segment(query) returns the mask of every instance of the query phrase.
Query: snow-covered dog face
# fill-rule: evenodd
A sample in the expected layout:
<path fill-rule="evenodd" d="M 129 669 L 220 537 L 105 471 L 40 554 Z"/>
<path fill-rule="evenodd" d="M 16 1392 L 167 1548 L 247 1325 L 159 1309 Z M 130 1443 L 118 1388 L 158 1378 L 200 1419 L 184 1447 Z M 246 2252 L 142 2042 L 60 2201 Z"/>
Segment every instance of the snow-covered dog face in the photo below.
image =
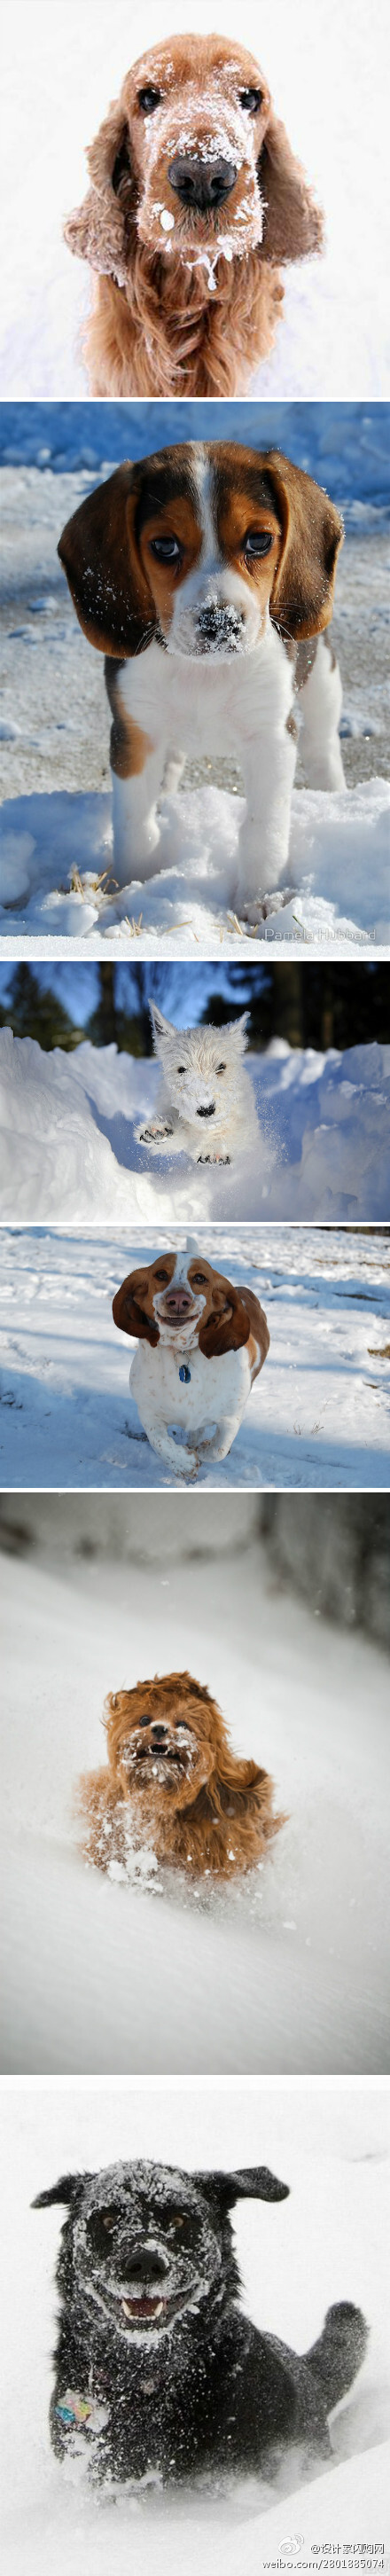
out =
<path fill-rule="evenodd" d="M 153 640 L 175 655 L 226 660 L 253 651 L 267 633 L 269 616 L 284 638 L 310 636 L 325 629 L 331 617 L 337 555 L 342 536 L 342 520 L 325 493 L 305 474 L 277 451 L 261 453 L 224 441 L 219 444 L 186 443 L 167 448 L 133 466 L 126 462 L 83 502 L 64 530 L 58 547 L 81 626 L 91 642 L 107 655 L 124 659 L 145 651 Z"/>
<path fill-rule="evenodd" d="M 176 38 L 147 52 L 128 72 L 117 104 L 88 154 L 90 174 L 96 186 L 103 185 L 111 134 L 112 185 L 124 197 L 131 184 L 138 239 L 165 259 L 179 256 L 189 268 L 208 261 L 212 289 L 213 265 L 218 246 L 228 260 L 246 253 L 263 241 L 264 209 L 258 165 L 271 110 L 270 92 L 253 56 L 219 38 L 190 35 Z"/>
<path fill-rule="evenodd" d="M 118 2164 L 95 2175 L 68 2176 L 37 2198 L 35 2208 L 62 2201 L 70 2205 L 71 2214 L 65 2225 L 58 2277 L 69 2310 L 85 2335 L 86 2325 L 103 2329 L 108 2346 L 113 2337 L 145 2344 L 172 2330 L 185 2312 L 222 2303 L 238 2285 L 228 2212 L 237 2198 L 251 2195 L 274 2201 L 287 2197 L 286 2189 L 266 2168 L 237 2174 L 187 2174 L 181 2170 L 140 2161 L 133 2164 Z"/>
<path fill-rule="evenodd" d="M 167 1799 L 177 1807 L 187 1804 L 188 1796 L 195 1798 L 211 1775 L 215 1760 L 214 1732 L 208 1699 L 193 1691 L 185 1675 L 169 1685 L 157 1679 L 126 1693 L 119 1693 L 111 1699 L 108 1732 L 110 1757 L 115 1753 L 115 1772 L 125 1799 L 136 1797 L 148 1807 L 162 1794 L 164 1805 Z"/>
<path fill-rule="evenodd" d="M 160 632 L 169 652 L 197 659 L 206 656 L 225 660 L 254 650 L 263 632 L 281 550 L 281 529 L 271 483 L 260 466 L 238 464 L 237 451 L 211 451 L 200 446 L 189 455 L 186 471 L 179 473 L 181 488 L 176 495 L 151 474 L 149 489 L 147 479 L 140 512 L 140 555 L 153 593 Z"/>
<path fill-rule="evenodd" d="M 178 1030 L 164 1018 L 157 1005 L 151 1003 L 156 1052 L 162 1064 L 171 1102 L 180 1118 L 199 1127 L 199 1149 L 208 1121 L 210 1125 L 210 1135 L 217 1121 L 228 1120 L 236 1102 L 238 1069 L 244 1051 L 248 1013 L 243 1013 L 238 1021 L 219 1030 L 212 1027 Z"/>

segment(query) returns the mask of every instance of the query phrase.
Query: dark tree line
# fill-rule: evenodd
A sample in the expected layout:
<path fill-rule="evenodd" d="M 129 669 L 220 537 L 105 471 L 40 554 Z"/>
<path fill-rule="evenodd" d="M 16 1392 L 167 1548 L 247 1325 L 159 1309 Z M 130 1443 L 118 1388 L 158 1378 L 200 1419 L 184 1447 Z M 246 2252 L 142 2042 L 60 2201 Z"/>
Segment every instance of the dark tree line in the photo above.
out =
<path fill-rule="evenodd" d="M 35 1038 L 46 1052 L 56 1045 L 70 1051 L 86 1037 L 98 1048 L 112 1044 L 136 1056 L 148 1056 L 153 1049 L 149 1004 L 153 996 L 167 1016 L 182 1024 L 184 976 L 188 977 L 191 999 L 187 1017 L 221 1026 L 248 1007 L 250 1044 L 261 1049 L 278 1035 L 295 1048 L 342 1049 L 357 1043 L 390 1040 L 390 967 L 382 962 L 322 963 L 300 962 L 294 958 L 289 962 L 232 962 L 228 967 L 164 965 L 137 961 L 57 968 L 53 983 L 50 969 L 18 964 L 11 972 L 4 967 L 1 972 L 0 1026 L 12 1026 L 15 1036 Z M 85 1017 L 86 977 L 90 978 L 91 1009 Z M 79 991 L 81 1008 L 78 1020 L 74 998 Z M 73 1007 L 65 995 L 72 989 Z"/>

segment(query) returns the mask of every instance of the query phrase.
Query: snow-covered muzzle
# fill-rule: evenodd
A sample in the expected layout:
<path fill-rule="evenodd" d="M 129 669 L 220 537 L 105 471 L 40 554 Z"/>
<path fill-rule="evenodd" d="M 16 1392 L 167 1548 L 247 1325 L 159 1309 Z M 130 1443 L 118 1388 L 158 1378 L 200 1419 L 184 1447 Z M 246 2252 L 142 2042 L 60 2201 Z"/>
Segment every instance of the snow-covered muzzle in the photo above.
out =
<path fill-rule="evenodd" d="M 137 209 L 137 228 L 140 240 L 170 261 L 175 253 L 190 271 L 204 267 L 211 294 L 215 290 L 218 261 L 222 256 L 229 262 L 262 244 L 264 213 L 257 172 L 259 145 L 258 122 L 227 90 L 226 71 L 221 78 L 210 76 L 208 94 L 202 99 L 198 80 L 182 84 L 178 94 L 162 95 L 145 119 L 142 135 L 142 182 Z"/>
<path fill-rule="evenodd" d="M 264 624 L 264 608 L 261 597 L 255 588 L 250 592 L 247 583 L 234 568 L 208 551 L 204 545 L 199 563 L 182 584 L 175 597 L 171 622 L 166 638 L 168 652 L 197 659 L 205 656 L 224 661 L 253 652 L 260 639 Z"/>
<path fill-rule="evenodd" d="M 126 2167 L 116 2167 L 99 2176 L 87 2192 L 73 2226 L 73 2274 L 77 2300 L 94 2321 L 122 2340 L 157 2338 L 167 2332 L 184 2313 L 219 2291 L 222 2262 L 221 2246 L 200 2197 L 185 2176 L 139 2165 L 132 2169 L 134 2178 L 127 2180 Z"/>
<path fill-rule="evenodd" d="M 189 1780 L 199 1766 L 199 1745 L 195 1737 L 184 1721 L 171 1726 L 168 1719 L 159 1720 L 146 1719 L 143 1726 L 135 1726 L 121 1750 L 121 1766 L 131 1781 L 132 1791 L 135 1787 L 139 1793 L 148 1795 L 150 1782 L 157 1783 L 176 1792 L 179 1783 Z"/>

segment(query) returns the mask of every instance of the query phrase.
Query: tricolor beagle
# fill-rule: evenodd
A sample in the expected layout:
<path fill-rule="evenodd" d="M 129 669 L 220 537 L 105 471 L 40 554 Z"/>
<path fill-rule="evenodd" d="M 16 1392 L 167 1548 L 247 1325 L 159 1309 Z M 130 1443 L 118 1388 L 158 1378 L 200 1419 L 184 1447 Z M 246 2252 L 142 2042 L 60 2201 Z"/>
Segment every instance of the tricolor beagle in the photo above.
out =
<path fill-rule="evenodd" d="M 293 713 L 294 690 L 301 690 L 304 765 L 309 784 L 329 790 L 344 785 L 338 728 L 341 705 L 340 673 L 323 634 L 331 618 L 336 562 L 342 536 L 341 518 L 324 491 L 277 450 L 262 454 L 225 442 L 172 447 L 134 465 L 126 463 L 82 504 L 63 532 L 58 548 L 80 622 L 90 641 L 106 656 L 106 680 L 112 715 L 111 749 L 114 811 L 114 871 L 120 885 L 154 876 L 159 867 L 160 834 L 157 809 L 161 789 L 176 785 L 186 756 L 237 756 L 243 773 L 247 811 L 240 836 L 235 906 L 240 915 L 254 924 L 285 889 L 296 747 Z"/>

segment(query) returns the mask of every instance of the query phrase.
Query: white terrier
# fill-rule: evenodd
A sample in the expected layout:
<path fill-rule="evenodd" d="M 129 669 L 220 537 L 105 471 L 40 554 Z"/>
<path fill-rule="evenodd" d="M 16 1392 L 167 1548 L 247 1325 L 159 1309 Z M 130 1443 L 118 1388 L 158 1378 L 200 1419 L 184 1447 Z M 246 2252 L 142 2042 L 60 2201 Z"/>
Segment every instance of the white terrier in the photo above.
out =
<path fill-rule="evenodd" d="M 247 1151 L 254 1142 L 258 1131 L 253 1087 L 243 1062 L 246 1040 L 247 1010 L 236 1021 L 220 1029 L 209 1026 L 177 1031 L 152 1001 L 150 1006 L 156 1053 L 161 1063 L 162 1079 L 157 1098 L 156 1114 L 148 1124 L 135 1131 L 137 1141 L 151 1153 L 168 1155 L 185 1153 L 198 1163 L 229 1164 L 238 1151 Z"/>

